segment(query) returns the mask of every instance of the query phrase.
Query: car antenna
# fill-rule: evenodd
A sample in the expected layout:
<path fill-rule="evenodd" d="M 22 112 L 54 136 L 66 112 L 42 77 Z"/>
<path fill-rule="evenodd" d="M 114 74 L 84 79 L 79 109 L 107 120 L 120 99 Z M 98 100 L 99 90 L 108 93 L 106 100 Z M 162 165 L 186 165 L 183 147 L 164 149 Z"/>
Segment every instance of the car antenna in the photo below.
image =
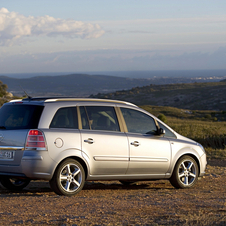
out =
<path fill-rule="evenodd" d="M 28 95 L 26 91 L 23 89 L 21 85 L 20 86 L 21 88 L 27 97 L 28 99 L 32 99 L 32 97 Z"/>

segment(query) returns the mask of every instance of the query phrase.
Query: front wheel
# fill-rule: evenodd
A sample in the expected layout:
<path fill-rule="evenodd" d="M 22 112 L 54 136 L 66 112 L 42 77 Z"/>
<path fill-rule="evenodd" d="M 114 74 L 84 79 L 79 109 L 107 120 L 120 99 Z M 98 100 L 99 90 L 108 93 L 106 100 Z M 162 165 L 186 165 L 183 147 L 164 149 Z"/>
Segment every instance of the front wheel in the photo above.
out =
<path fill-rule="evenodd" d="M 49 182 L 51 187 L 55 193 L 59 195 L 72 196 L 79 192 L 83 188 L 85 181 L 85 173 L 83 168 L 81 164 L 77 161 L 73 159 L 66 159 L 58 166 L 54 174 L 53 178 Z"/>
<path fill-rule="evenodd" d="M 30 179 L 13 178 L 9 177 L 1 177 L 0 180 L 1 184 L 7 189 L 12 190 L 21 190 L 27 186 L 30 182 Z"/>
<path fill-rule="evenodd" d="M 198 166 L 196 162 L 192 157 L 188 156 L 184 156 L 180 159 L 179 159 L 175 167 L 172 175 L 170 179 L 171 184 L 176 188 L 189 188 L 193 186 L 194 186 L 197 181 L 199 172 Z"/>

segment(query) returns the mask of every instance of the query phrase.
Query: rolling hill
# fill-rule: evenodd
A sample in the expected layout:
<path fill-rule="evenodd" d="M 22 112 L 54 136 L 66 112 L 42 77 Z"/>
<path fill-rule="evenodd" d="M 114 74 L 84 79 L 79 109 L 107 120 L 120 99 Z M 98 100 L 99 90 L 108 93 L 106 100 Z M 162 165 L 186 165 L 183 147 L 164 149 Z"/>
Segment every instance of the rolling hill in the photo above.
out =
<path fill-rule="evenodd" d="M 220 82 L 196 83 L 189 83 L 161 85 L 151 85 L 140 87 L 136 87 L 129 90 L 123 90 L 115 92 L 98 94 L 99 95 L 93 95 L 90 97 L 101 98 L 105 98 L 123 100 L 131 102 L 140 105 L 168 106 L 186 109 L 201 110 L 209 110 L 226 111 L 226 81 L 224 80 Z"/>

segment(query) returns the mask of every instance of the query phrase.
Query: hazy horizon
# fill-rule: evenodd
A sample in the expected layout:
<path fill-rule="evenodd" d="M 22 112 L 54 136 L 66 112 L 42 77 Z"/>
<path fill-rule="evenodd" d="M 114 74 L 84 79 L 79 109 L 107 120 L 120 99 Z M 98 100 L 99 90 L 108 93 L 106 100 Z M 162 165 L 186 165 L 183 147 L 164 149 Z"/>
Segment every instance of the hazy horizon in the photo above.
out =
<path fill-rule="evenodd" d="M 150 78 L 173 77 L 175 78 L 180 77 L 184 78 L 203 77 L 226 77 L 226 69 L 220 69 L 216 70 L 160 70 L 138 71 L 97 71 L 69 72 L 53 72 L 31 73 L 7 73 L 1 74 L 0 72 L 0 76 L 5 76 L 13 78 L 29 78 L 39 76 L 56 76 L 74 74 L 78 74 L 99 75 L 114 76 L 118 77 L 137 78 Z"/>
<path fill-rule="evenodd" d="M 112 1 L 98 0 L 94 1 L 86 0 L 70 0 L 66 1 L 60 0 L 37 1 L 23 0 L 1 0 L 0 13 L 0 74 L 9 73 L 53 73 L 76 72 L 87 71 L 91 72 L 108 71 L 132 71 L 177 70 L 211 70 L 226 69 L 226 1 L 218 0 L 192 0 L 188 1 L 174 0 L 150 0 L 118 0 Z"/>

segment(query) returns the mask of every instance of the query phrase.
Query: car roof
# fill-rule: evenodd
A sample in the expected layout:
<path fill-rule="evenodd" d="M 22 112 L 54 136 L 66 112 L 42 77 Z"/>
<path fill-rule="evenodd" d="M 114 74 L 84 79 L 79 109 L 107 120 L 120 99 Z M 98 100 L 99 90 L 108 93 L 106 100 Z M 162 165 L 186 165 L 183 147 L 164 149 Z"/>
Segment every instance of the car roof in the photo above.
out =
<path fill-rule="evenodd" d="M 12 102 L 23 102 L 23 103 L 27 102 L 33 104 L 34 104 L 34 102 L 42 103 L 51 102 L 70 102 L 68 101 L 77 102 L 91 102 L 110 103 L 123 104 L 132 106 L 137 107 L 136 105 L 129 102 L 117 100 L 107 99 L 88 98 L 83 98 L 67 97 L 29 97 L 27 98 L 15 100 L 9 101 Z"/>

